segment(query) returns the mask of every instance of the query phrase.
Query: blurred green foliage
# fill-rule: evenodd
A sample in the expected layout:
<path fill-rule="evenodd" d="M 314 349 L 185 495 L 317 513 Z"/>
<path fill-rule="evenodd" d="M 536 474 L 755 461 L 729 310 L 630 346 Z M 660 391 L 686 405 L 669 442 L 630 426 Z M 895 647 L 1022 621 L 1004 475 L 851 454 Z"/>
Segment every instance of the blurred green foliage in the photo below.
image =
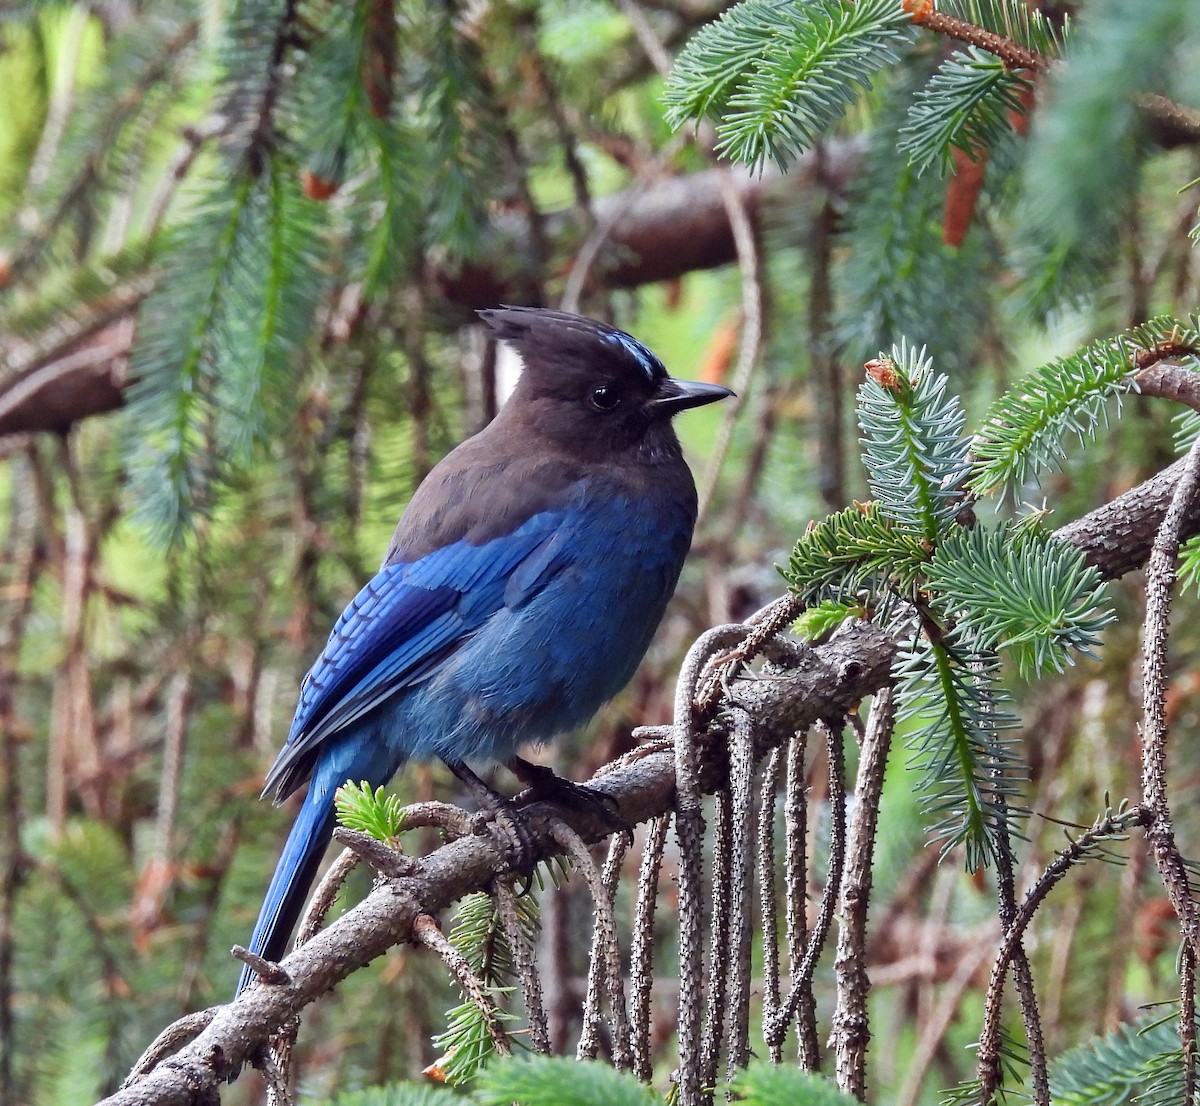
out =
<path fill-rule="evenodd" d="M 863 360 L 904 341 L 927 349 L 975 426 L 1004 387 L 1038 365 L 1065 397 L 1123 388 L 1128 368 L 1111 338 L 1162 313 L 1183 317 L 1197 308 L 1195 141 L 1197 9 L 1189 0 L 1082 4 L 1070 29 L 1050 4 L 1031 24 L 1024 0 L 956 0 L 941 7 L 1048 57 L 1035 78 L 910 26 L 892 3 L 747 3 L 695 38 L 722 5 L 508 0 L 499 4 L 144 0 L 137 4 L 18 3 L 5 12 L 0 34 L 0 411 L 41 371 L 123 362 L 136 316 L 127 409 L 80 420 L 66 433 L 0 438 L 0 682 L 13 696 L 2 718 L 0 858 L 12 970 L 0 969 L 8 1090 L 15 1103 L 72 1104 L 112 1091 L 159 1028 L 182 1013 L 229 998 L 237 972 L 226 950 L 246 938 L 290 816 L 255 800 L 291 712 L 300 678 L 341 608 L 377 563 L 399 511 L 428 467 L 493 411 L 495 379 L 469 312 L 499 296 L 553 303 L 611 194 L 628 202 L 709 165 L 712 118 L 726 149 L 750 162 L 787 161 L 796 179 L 778 189 L 769 166 L 752 199 L 765 336 L 679 598 L 633 688 L 556 754 L 580 776 L 627 747 L 630 725 L 667 719 L 677 661 L 699 630 L 747 615 L 785 587 L 777 572 L 810 519 L 847 507 L 846 525 L 808 535 L 815 563 L 844 548 L 851 519 L 880 557 L 881 530 L 849 501 L 869 493 L 853 430 L 840 433 L 832 472 L 816 444 L 849 418 Z M 926 1103 L 971 1074 L 982 981 L 957 974 L 990 951 L 996 925 L 990 876 L 932 863 L 919 799 L 900 752 L 889 762 L 879 833 L 872 956 L 871 1100 Z M 1082 1046 L 1055 1070 L 1065 1101 L 1110 1101 L 1124 1069 L 1170 1046 L 1163 1034 L 1090 1039 L 1175 993 L 1175 935 L 1138 841 L 1129 867 L 1069 881 L 1039 916 L 1033 955 L 1051 1054 Z M 1052 682 L 1001 673 L 1025 726 L 1012 734 L 1030 777 L 1022 785 L 1030 871 L 1061 843 L 1054 819 L 1088 823 L 1104 794 L 1131 795 L 1137 778 L 1134 720 L 1142 593 L 1121 582 L 1099 658 Z M 441 1091 L 357 1089 L 411 1077 L 432 1060 L 455 990 L 433 959 L 400 948 L 306 1013 L 298 1044 L 303 1094 L 343 1104 L 429 1102 Z M 1061 520 L 1121 492 L 1174 456 L 1168 405 L 1129 397 L 1119 423 L 1073 407 L 1058 423 L 1097 436 L 1088 453 L 989 438 L 987 486 L 1008 482 L 1017 502 L 1049 497 Z M 599 254 L 581 306 L 630 327 L 682 375 L 730 378 L 743 283 L 730 266 L 647 285 L 608 286 L 628 247 Z M 1184 814 L 1196 804 L 1195 598 L 1181 602 L 1173 650 L 1176 801 Z M 567 891 L 546 954 L 569 989 L 583 970 L 590 909 Z M 680 427 L 699 475 L 726 429 L 718 412 L 703 412 Z M 462 797 L 441 773 L 417 766 L 395 785 L 401 799 Z M 815 798 L 812 892 L 825 878 L 828 824 Z M 642 44 L 647 33 L 682 61 L 665 83 Z M 675 1061 L 667 1012 L 656 1059 L 661 1089 Z M 249 1076 L 225 1093 L 230 1103 L 251 1101 L 261 1089 Z M 1178 828 L 1186 852 L 1200 852 L 1200 831 L 1184 816 Z M 674 933 L 660 919 L 663 973 L 672 971 Z M 1179 119 L 1154 114 L 1156 95 L 1178 98 Z M 358 872 L 340 902 L 356 902 L 370 878 Z M 560 1046 L 568 1049 L 579 1026 L 562 1014 Z M 1014 106 L 1028 80 L 1036 92 L 1026 116 Z M 1116 361 L 1079 360 L 1094 341 Z M 1081 1096 L 1090 1072 L 1110 1098 Z M 695 213 L 664 205 L 662 223 Z M 981 191 L 961 191 L 973 164 Z M 833 1001 L 823 966 L 817 998 Z"/>

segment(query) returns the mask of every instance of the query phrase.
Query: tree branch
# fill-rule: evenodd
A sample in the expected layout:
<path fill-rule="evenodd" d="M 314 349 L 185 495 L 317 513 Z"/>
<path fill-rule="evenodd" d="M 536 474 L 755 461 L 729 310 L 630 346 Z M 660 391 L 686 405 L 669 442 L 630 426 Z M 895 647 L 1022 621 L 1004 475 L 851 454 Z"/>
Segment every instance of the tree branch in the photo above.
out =
<path fill-rule="evenodd" d="M 1180 921 L 1181 932 L 1194 958 L 1200 945 L 1200 911 L 1194 899 L 1188 870 L 1176 843 L 1172 814 L 1167 791 L 1167 750 L 1168 726 L 1165 677 L 1171 601 L 1180 542 L 1184 536 L 1184 518 L 1200 498 L 1200 441 L 1195 442 L 1184 462 L 1184 467 L 1159 531 L 1155 537 L 1147 568 L 1147 594 L 1143 648 L 1142 798 L 1152 817 L 1146 830 L 1165 890 Z"/>
<path fill-rule="evenodd" d="M 211 1021 L 195 1039 L 105 1102 L 105 1106 L 189 1106 L 212 1101 L 221 1083 L 261 1051 L 271 1034 L 354 971 L 413 937 L 415 920 L 422 914 L 436 914 L 467 894 L 488 887 L 509 864 L 503 848 L 491 837 L 470 835 L 413 860 L 412 874 L 385 879 L 356 907 L 280 962 L 289 984 L 253 986 L 232 1003 L 217 1008 Z M 890 683 L 895 644 L 877 625 L 854 622 L 822 646 L 797 646 L 788 653 L 786 668 L 778 657 L 757 677 L 732 680 L 728 697 L 750 718 L 758 755 L 819 721 L 843 715 L 865 697 Z M 1145 562 L 1183 464 L 1177 463 L 1134 490 L 1058 531 L 1059 536 L 1080 548 L 1105 577 L 1116 577 Z M 675 761 L 673 749 L 656 746 L 636 753 L 589 784 L 613 800 L 622 819 L 635 825 L 666 814 L 675 805 Z M 566 822 L 588 842 L 604 839 L 612 827 L 589 806 L 571 808 L 537 802 L 525 810 L 535 857 L 548 858 L 561 850 L 554 840 L 554 821 Z M 726 778 L 725 736 L 716 722 L 696 735 L 703 753 L 696 758 L 699 788 L 710 792 Z M 1198 530 L 1195 508 L 1184 521 L 1184 537 Z"/>
<path fill-rule="evenodd" d="M 1041 54 L 1022 46 L 1013 40 L 987 30 L 982 27 L 939 11 L 932 0 L 903 0 L 902 7 L 911 14 L 913 23 L 952 39 L 982 48 L 1000 58 L 1009 70 L 1020 70 L 1041 71 L 1048 67 L 1050 60 Z"/>
<path fill-rule="evenodd" d="M 1076 521 L 1060 527 L 1056 532 L 1057 537 L 1078 548 L 1106 579 L 1118 578 L 1144 564 L 1186 464 L 1184 457 L 1148 480 Z M 1200 530 L 1200 502 L 1195 501 L 1186 509 L 1181 537 L 1190 537 Z"/>

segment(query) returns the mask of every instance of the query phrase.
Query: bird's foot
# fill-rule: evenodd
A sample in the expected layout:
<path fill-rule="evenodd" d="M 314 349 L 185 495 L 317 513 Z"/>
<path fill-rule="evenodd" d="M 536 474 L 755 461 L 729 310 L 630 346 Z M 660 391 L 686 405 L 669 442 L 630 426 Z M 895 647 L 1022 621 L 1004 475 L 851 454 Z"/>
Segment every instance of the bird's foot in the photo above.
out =
<path fill-rule="evenodd" d="M 612 833 L 622 833 L 632 836 L 633 827 L 620 813 L 616 801 L 605 792 L 570 780 L 558 775 L 546 766 L 534 764 L 519 757 L 513 757 L 505 764 L 527 788 L 513 800 L 518 807 L 522 808 L 540 801 L 551 801 L 567 806 L 584 807 Z"/>
<path fill-rule="evenodd" d="M 527 808 L 540 801 L 551 801 L 568 808 L 583 809 L 609 834 L 620 833 L 632 838 L 633 826 L 620 814 L 614 799 L 598 789 L 579 784 L 558 775 L 549 768 L 514 756 L 505 764 L 526 787 L 515 799 L 510 799 L 491 788 L 463 763 L 444 761 L 450 769 L 468 788 L 481 809 L 471 820 L 473 834 L 494 836 L 509 859 L 509 870 L 525 874 L 527 885 L 539 856 L 539 837 L 531 823 Z"/>
<path fill-rule="evenodd" d="M 538 857 L 538 838 L 524 814 L 511 799 L 496 795 L 489 800 L 484 809 L 472 817 L 473 833 L 483 836 L 490 835 L 497 839 L 509 860 L 509 867 L 512 871 L 525 873 L 527 883 Z"/>
<path fill-rule="evenodd" d="M 472 833 L 482 836 L 493 835 L 509 859 L 509 867 L 516 872 L 531 872 L 538 855 L 538 840 L 523 813 L 519 811 L 512 800 L 491 788 L 464 763 L 445 760 L 446 765 L 471 792 L 480 810 L 471 819 Z"/>

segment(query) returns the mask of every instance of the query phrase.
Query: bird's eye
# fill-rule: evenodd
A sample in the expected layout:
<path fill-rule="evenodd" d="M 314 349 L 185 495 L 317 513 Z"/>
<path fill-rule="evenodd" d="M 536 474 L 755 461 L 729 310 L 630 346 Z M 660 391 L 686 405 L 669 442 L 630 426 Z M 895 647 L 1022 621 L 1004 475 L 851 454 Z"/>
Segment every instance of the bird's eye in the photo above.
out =
<path fill-rule="evenodd" d="M 620 403 L 621 397 L 619 391 L 612 386 L 602 385 L 593 389 L 590 396 L 590 401 L 595 408 L 602 411 L 611 411 Z"/>

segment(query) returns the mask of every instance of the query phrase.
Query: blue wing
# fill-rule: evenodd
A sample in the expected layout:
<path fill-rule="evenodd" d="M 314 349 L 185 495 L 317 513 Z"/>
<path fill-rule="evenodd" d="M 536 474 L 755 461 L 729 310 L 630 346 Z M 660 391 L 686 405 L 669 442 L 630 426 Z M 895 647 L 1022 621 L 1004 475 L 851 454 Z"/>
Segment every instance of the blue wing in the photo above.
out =
<path fill-rule="evenodd" d="M 545 585 L 568 560 L 570 544 L 563 527 L 565 511 L 546 511 L 532 517 L 511 534 L 475 546 L 463 541 L 443 547 L 412 563 L 385 565 L 351 602 L 337 622 L 322 653 L 305 678 L 287 742 L 268 775 L 265 790 L 281 800 L 310 776 L 320 744 L 401 690 L 415 685 L 501 608 L 520 606 Z"/>

